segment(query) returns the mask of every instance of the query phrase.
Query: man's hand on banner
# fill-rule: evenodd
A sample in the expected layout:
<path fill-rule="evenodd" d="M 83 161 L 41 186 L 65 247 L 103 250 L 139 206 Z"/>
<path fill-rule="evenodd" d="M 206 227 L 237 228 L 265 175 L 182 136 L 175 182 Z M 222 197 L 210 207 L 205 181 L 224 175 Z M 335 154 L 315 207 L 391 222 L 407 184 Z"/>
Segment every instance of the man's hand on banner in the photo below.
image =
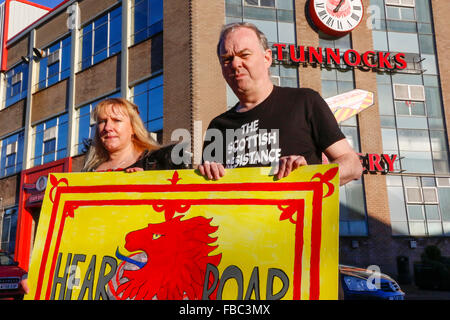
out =
<path fill-rule="evenodd" d="M 219 163 L 206 161 L 204 163 L 198 166 L 201 175 L 208 179 L 213 180 L 217 180 L 224 176 L 225 174 L 225 170 L 223 165 Z"/>
<path fill-rule="evenodd" d="M 274 174 L 277 180 L 286 177 L 294 170 L 303 165 L 307 165 L 307 161 L 303 156 L 297 155 L 291 155 L 289 156 L 285 156 L 280 158 L 278 165 L 278 169 L 275 168 Z M 210 180 L 217 180 L 225 175 L 225 170 L 223 165 L 219 163 L 206 161 L 204 163 L 198 166 L 199 171 L 201 175 Z"/>
<path fill-rule="evenodd" d="M 294 170 L 301 166 L 307 165 L 307 161 L 306 160 L 303 156 L 297 155 L 292 155 L 288 156 L 285 156 L 280 158 L 278 171 L 274 173 L 277 179 L 278 180 L 282 178 L 286 177 Z"/>

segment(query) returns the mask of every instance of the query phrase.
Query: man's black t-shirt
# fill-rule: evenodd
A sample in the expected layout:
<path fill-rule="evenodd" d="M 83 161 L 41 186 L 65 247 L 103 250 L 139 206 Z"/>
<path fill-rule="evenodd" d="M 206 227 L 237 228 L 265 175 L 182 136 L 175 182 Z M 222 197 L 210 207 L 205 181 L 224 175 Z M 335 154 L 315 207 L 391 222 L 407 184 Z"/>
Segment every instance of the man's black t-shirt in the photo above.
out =
<path fill-rule="evenodd" d="M 345 137 L 339 128 L 335 118 L 327 104 L 318 93 L 310 89 L 278 87 L 274 86 L 272 93 L 261 103 L 247 112 L 236 112 L 236 106 L 212 120 L 209 126 L 203 149 L 203 160 L 213 161 L 223 163 L 227 168 L 257 166 L 269 165 L 274 162 L 278 162 L 279 157 L 291 155 L 300 155 L 304 156 L 308 164 L 322 164 L 321 154 L 326 148 Z M 221 145 L 223 150 L 218 150 Z M 220 131 L 222 137 L 218 136 Z"/>

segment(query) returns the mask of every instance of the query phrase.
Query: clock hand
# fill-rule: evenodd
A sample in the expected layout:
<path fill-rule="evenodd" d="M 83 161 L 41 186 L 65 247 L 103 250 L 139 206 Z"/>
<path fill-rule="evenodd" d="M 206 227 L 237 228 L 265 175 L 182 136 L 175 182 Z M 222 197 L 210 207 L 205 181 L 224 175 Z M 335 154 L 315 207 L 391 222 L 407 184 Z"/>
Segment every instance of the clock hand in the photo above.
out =
<path fill-rule="evenodd" d="M 340 0 L 339 4 L 337 5 L 333 11 L 333 12 L 337 13 L 345 0 Z"/>

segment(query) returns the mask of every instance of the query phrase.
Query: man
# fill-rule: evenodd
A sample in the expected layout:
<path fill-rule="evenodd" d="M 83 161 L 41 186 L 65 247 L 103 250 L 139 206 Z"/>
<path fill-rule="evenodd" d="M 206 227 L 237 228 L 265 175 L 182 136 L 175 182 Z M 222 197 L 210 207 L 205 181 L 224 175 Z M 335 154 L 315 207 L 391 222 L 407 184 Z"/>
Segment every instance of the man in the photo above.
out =
<path fill-rule="evenodd" d="M 304 165 L 322 163 L 322 152 L 326 155 L 330 163 L 339 163 L 340 185 L 360 178 L 362 171 L 360 160 L 340 130 L 334 117 L 325 101 L 315 91 L 308 89 L 274 87 L 270 78 L 269 69 L 272 63 L 272 54 L 264 34 L 253 25 L 248 23 L 234 23 L 224 27 L 219 40 L 217 51 L 225 80 L 239 99 L 239 103 L 233 108 L 214 119 L 210 124 L 208 130 L 214 129 L 222 133 L 223 137 L 229 137 L 229 132 L 235 131 L 234 140 L 227 139 L 223 149 L 226 161 L 212 161 L 217 157 L 208 157 L 210 145 L 205 138 L 203 165 L 199 166 L 200 173 L 210 179 L 218 179 L 225 174 L 223 162 L 230 168 L 248 166 L 259 166 L 274 162 L 274 156 L 278 164 L 277 180 L 288 176 L 292 170 Z"/>

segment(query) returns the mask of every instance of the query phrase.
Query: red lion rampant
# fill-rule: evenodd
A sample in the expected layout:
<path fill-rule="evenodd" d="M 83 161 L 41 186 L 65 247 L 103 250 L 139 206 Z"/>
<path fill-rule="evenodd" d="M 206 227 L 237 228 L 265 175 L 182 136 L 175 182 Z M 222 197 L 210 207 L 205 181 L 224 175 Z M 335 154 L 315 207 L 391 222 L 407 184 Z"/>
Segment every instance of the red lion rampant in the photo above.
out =
<path fill-rule="evenodd" d="M 162 299 L 179 300 L 185 298 L 192 299 L 202 299 L 204 280 L 207 264 L 218 265 L 221 259 L 221 254 L 210 256 L 208 255 L 219 246 L 208 245 L 218 240 L 209 236 L 219 228 L 210 225 L 211 220 L 200 216 L 184 220 L 179 216 L 162 223 L 150 224 L 146 228 L 128 233 L 125 238 L 126 242 L 125 247 L 130 252 L 141 250 L 147 254 L 147 261 L 143 267 L 137 270 L 124 270 L 123 277 L 129 279 L 117 287 L 117 295 L 123 295 L 119 298 L 123 300 L 128 298 L 136 300 Z M 210 278 L 208 284 L 208 288 L 214 279 Z"/>

